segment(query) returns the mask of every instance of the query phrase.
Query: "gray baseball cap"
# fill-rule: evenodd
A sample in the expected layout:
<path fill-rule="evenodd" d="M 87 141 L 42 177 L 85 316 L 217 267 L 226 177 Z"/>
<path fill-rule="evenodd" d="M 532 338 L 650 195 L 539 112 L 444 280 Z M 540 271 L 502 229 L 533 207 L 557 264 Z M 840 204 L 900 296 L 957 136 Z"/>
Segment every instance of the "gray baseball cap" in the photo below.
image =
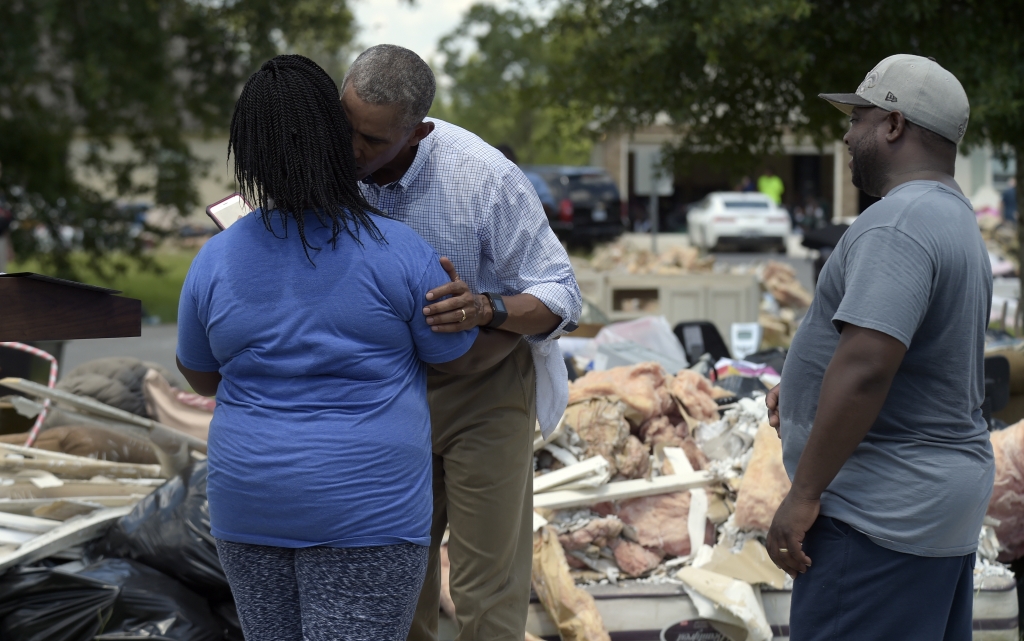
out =
<path fill-rule="evenodd" d="M 871 70 L 854 94 L 818 94 L 845 113 L 850 114 L 854 107 L 876 107 L 889 111 L 899 110 L 907 120 L 932 131 L 955 143 L 960 143 L 965 133 L 969 118 L 970 108 L 967 96 L 961 84 L 954 75 L 929 58 L 906 54 L 897 54 L 884 59 Z"/>

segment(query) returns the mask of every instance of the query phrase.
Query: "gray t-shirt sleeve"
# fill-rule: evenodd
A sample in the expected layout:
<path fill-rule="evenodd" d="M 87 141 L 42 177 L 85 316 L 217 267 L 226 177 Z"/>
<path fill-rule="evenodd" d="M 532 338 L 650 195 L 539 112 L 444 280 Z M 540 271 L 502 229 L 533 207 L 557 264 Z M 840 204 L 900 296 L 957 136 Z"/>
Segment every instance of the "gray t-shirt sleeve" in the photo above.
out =
<path fill-rule="evenodd" d="M 856 238 L 843 257 L 844 291 L 841 302 L 832 318 L 833 325 L 841 332 L 844 323 L 878 331 L 898 339 L 909 349 L 912 338 L 926 315 L 932 292 L 934 265 L 931 257 L 921 245 L 902 232 L 892 227 L 879 227 L 868 231 Z"/>

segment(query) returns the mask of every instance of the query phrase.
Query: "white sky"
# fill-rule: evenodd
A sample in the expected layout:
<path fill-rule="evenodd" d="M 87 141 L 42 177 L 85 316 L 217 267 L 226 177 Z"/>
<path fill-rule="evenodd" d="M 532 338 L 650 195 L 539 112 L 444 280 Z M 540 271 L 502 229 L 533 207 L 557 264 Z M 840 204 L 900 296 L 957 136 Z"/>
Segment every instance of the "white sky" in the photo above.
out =
<path fill-rule="evenodd" d="M 404 0 L 355 0 L 350 4 L 360 29 L 356 36 L 357 50 L 378 44 L 396 44 L 413 50 L 429 63 L 438 64 L 442 62 L 437 56 L 437 44 L 440 38 L 454 29 L 459 23 L 463 15 L 477 0 L 417 0 L 412 7 Z M 491 0 L 487 3 L 508 8 L 514 4 L 513 0 Z M 525 5 L 535 9 L 542 0 L 526 0 Z"/>

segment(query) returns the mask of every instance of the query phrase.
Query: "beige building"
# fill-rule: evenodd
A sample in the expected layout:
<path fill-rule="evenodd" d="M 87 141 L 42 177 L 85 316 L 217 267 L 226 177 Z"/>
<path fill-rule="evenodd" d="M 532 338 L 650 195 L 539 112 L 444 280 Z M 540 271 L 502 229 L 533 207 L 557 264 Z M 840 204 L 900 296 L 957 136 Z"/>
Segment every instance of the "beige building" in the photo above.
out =
<path fill-rule="evenodd" d="M 227 156 L 228 140 L 227 135 L 205 138 L 197 135 L 186 137 L 191 153 L 208 165 L 204 175 L 198 177 L 195 184 L 200 205 L 190 212 L 183 212 L 185 223 L 201 227 L 208 226 L 212 228 L 212 223 L 205 213 L 205 206 L 219 200 L 235 191 L 235 185 L 233 177 L 233 167 L 229 165 Z M 109 177 L 100 175 L 84 167 L 81 163 L 87 152 L 87 142 L 78 141 L 72 144 L 70 158 L 76 169 L 75 173 L 78 180 L 108 196 L 114 196 L 109 187 Z M 128 139 L 115 139 L 108 156 L 112 160 L 127 160 L 133 151 Z M 134 174 L 133 178 L 140 183 L 153 179 L 153 172 L 149 170 L 140 170 Z M 126 202 L 152 203 L 152 196 L 140 196 L 135 198 L 126 199 Z"/>
<path fill-rule="evenodd" d="M 767 166 L 783 180 L 786 189 L 782 202 L 791 210 L 811 204 L 820 205 L 829 217 L 836 221 L 853 218 L 876 200 L 853 187 L 845 143 L 838 141 L 820 148 L 809 140 L 800 140 L 793 136 L 784 136 L 783 153 L 765 157 L 751 179 L 755 182 L 761 170 Z M 655 125 L 635 131 L 610 134 L 593 146 L 591 164 L 605 168 L 616 182 L 625 201 L 627 193 L 631 211 L 643 218 L 647 199 L 636 195 L 633 187 L 636 155 L 678 140 L 678 135 L 669 125 Z M 696 202 L 712 191 L 733 190 L 742 178 L 719 168 L 696 165 L 677 171 L 674 183 L 674 195 L 661 199 L 660 206 L 663 231 L 682 228 L 685 205 Z M 1005 163 L 987 146 L 958 154 L 955 178 L 978 209 L 989 205 L 1016 170 L 1012 162 Z"/>

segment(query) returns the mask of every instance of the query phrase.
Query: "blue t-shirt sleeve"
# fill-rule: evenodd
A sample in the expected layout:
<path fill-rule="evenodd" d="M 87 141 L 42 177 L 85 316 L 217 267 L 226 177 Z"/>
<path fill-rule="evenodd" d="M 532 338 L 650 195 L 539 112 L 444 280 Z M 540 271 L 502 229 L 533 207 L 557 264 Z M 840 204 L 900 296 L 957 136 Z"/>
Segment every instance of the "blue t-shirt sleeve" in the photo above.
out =
<path fill-rule="evenodd" d="M 429 291 L 450 281 L 449 277 L 440 264 L 436 253 L 429 262 L 420 280 L 413 288 L 414 312 L 409 324 L 418 357 L 426 363 L 442 363 L 454 360 L 464 355 L 472 346 L 479 332 L 478 328 L 456 333 L 448 333 L 434 332 L 428 324 L 422 310 L 429 302 L 425 296 Z"/>
<path fill-rule="evenodd" d="M 184 366 L 195 371 L 207 372 L 218 371 L 221 365 L 214 356 L 210 344 L 206 328 L 200 317 L 196 284 L 205 280 L 199 255 L 190 268 L 185 280 L 179 300 L 177 357 Z"/>
<path fill-rule="evenodd" d="M 922 246 L 904 233 L 894 228 L 878 228 L 866 232 L 854 241 L 844 257 L 844 294 L 832 321 L 840 332 L 843 322 L 884 333 L 897 339 L 909 348 L 913 337 L 926 315 L 931 298 L 934 267 L 932 259 Z"/>

